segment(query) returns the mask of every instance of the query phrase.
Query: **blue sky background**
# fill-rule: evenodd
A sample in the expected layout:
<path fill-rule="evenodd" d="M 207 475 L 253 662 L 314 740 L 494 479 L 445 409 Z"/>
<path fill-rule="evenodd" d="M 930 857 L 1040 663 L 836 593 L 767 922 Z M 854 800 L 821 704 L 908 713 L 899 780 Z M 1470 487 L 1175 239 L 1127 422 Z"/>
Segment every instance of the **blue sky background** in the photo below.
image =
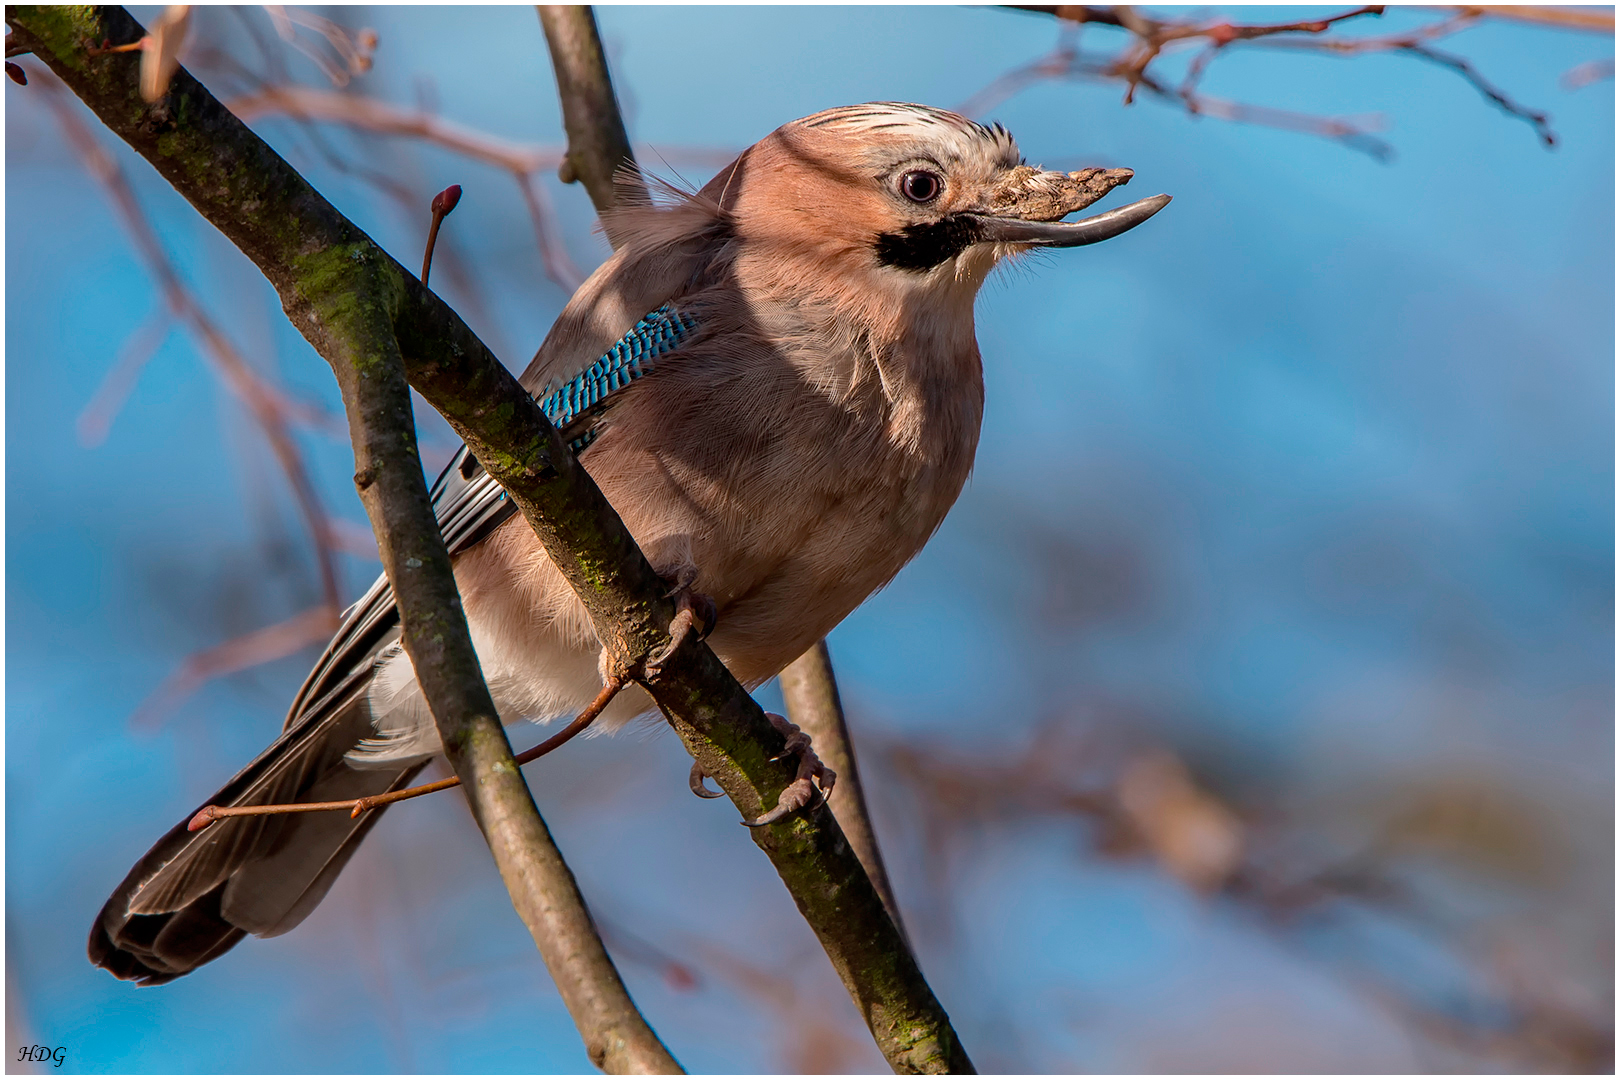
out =
<path fill-rule="evenodd" d="M 1447 42 L 1521 101 L 1549 110 L 1563 143 L 1552 153 L 1452 73 L 1399 55 L 1345 59 L 1236 48 L 1213 65 L 1204 87 L 1221 96 L 1320 114 L 1385 114 L 1397 158 L 1386 165 L 1320 138 L 1190 117 L 1150 100 L 1122 108 L 1118 85 L 1041 84 L 993 109 L 1033 163 L 1134 167 L 1133 197 L 1170 191 L 1174 204 L 1129 237 L 1002 271 L 977 306 L 988 404 L 976 471 L 958 506 L 924 554 L 830 638 L 903 906 L 916 917 L 920 959 L 981 1067 L 1036 1071 L 1415 1071 L 1480 1065 L 1429 1038 L 1367 986 L 1375 976 L 1438 1008 L 1490 1009 L 1506 979 L 1461 939 L 1540 957 L 1532 983 L 1579 1015 L 1612 1016 L 1614 85 L 1565 91 L 1560 74 L 1613 48 L 1604 37 L 1493 23 Z M 588 1061 L 460 803 L 432 799 L 390 812 L 319 912 L 286 938 L 248 943 L 175 985 L 140 991 L 88 966 L 82 943 L 100 903 L 147 846 L 273 737 L 310 653 L 209 684 L 151 732 L 131 731 L 129 714 L 189 652 L 293 615 L 319 599 L 305 535 L 259 434 L 182 331 L 157 351 L 101 446 L 79 446 L 73 424 L 128 336 L 162 302 L 107 201 L 56 134 L 35 89 L 6 84 L 6 791 L 8 1026 L 69 1052 L 64 1071 L 588 1071 Z M 869 1072 L 883 1065 L 788 897 L 724 805 L 691 799 L 677 742 L 661 733 L 587 741 L 530 769 L 532 785 L 648 1018 L 692 1071 L 771 1071 L 821 1060 Z M 1107 857 L 1071 818 L 988 821 L 966 832 L 947 880 L 931 876 L 915 802 L 883 748 L 948 746 L 974 760 L 1010 759 L 1049 725 L 1171 746 L 1232 805 L 1285 818 L 1308 856 L 1351 845 L 1380 810 L 1451 785 L 1489 792 L 1540 868 L 1486 871 L 1451 851 L 1416 849 L 1399 869 L 1426 897 L 1422 920 L 1342 903 L 1327 917 L 1279 931 L 1233 896 L 1199 897 L 1147 859 Z M 896 98 L 952 107 L 1057 40 L 1050 19 L 982 8 L 624 8 L 599 13 L 634 141 L 662 148 L 744 147 L 787 120 L 838 104 Z M 522 143 L 561 143 L 555 88 L 531 7 L 331 11 L 381 32 L 375 68 L 352 88 Z M 431 147 L 321 128 L 330 145 L 422 194 L 459 182 L 467 193 L 445 232 L 473 287 L 435 271 L 436 284 L 511 367 L 522 368 L 567 296 L 541 274 L 527 218 L 508 177 Z M 328 369 L 288 325 L 259 274 L 131 153 L 115 148 L 174 260 L 246 354 L 300 397 L 339 409 Z M 296 124 L 268 119 L 254 126 L 406 266 L 417 261 L 425 223 L 327 162 Z M 303 434 L 322 495 L 337 516 L 362 524 L 346 439 Z M 589 269 L 606 255 L 584 192 L 546 177 L 574 261 Z M 208 10 L 193 35 L 258 63 L 236 17 Z M 441 420 L 419 416 L 434 471 L 455 445 Z M 378 567 L 346 557 L 345 592 L 357 596 Z M 653 946 L 697 972 L 696 988 L 675 986 Z M 1431 17 L 1397 11 L 1355 32 L 1391 31 Z M 776 992 L 750 988 L 748 966 L 783 975 Z M 1244 21 L 1295 18 L 1302 9 L 1247 9 Z M 1089 28 L 1088 48 L 1118 47 L 1119 33 Z M 319 86 L 314 66 L 289 52 L 295 77 Z"/>

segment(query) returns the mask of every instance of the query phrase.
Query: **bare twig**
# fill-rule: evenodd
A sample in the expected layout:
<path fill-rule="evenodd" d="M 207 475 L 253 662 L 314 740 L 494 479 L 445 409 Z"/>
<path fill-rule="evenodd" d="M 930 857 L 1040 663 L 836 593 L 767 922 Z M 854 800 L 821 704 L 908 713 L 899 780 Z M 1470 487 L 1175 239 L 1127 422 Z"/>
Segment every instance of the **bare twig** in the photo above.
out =
<path fill-rule="evenodd" d="M 1449 36 L 1476 23 L 1496 9 L 1460 8 L 1449 18 L 1414 30 L 1409 33 L 1351 40 L 1327 39 L 1278 39 L 1258 42 L 1268 47 L 1321 52 L 1349 56 L 1378 52 L 1396 52 L 1412 55 L 1455 71 L 1504 113 L 1524 120 L 1531 125 L 1544 144 L 1550 148 L 1556 146 L 1557 140 L 1551 129 L 1548 114 L 1518 104 L 1484 78 L 1466 58 L 1438 51 L 1429 43 Z"/>
<path fill-rule="evenodd" d="M 1558 139 L 1550 127 L 1549 114 L 1517 104 L 1503 92 L 1484 79 L 1468 60 L 1456 55 L 1442 52 L 1426 45 L 1416 43 L 1401 46 L 1400 50 L 1456 71 L 1485 97 L 1506 114 L 1523 119 L 1533 127 L 1544 144 L 1549 148 L 1556 147 Z"/>
<path fill-rule="evenodd" d="M 551 280 L 566 289 L 575 289 L 584 277 L 560 242 L 555 210 L 545 189 L 533 173 L 516 176 L 520 192 L 528 211 L 545 271 Z"/>
<path fill-rule="evenodd" d="M 1212 52 L 1208 50 L 1193 62 L 1198 65 L 1192 84 L 1174 90 L 1143 69 L 1134 75 L 1134 86 L 1157 98 L 1179 104 L 1191 114 L 1309 134 L 1343 143 L 1348 147 L 1382 160 L 1392 157 L 1392 147 L 1370 133 L 1370 124 L 1346 118 L 1324 117 L 1241 103 L 1192 92 Z M 1066 79 L 1111 82 L 1119 78 L 1119 60 L 1090 58 L 1065 43 L 1052 53 L 1002 75 L 956 108 L 965 115 L 982 115 L 1028 87 L 1042 81 Z"/>
<path fill-rule="evenodd" d="M 1485 6 L 1456 6 L 1453 10 L 1485 17 L 1587 32 L 1614 34 L 1616 25 L 1613 9 L 1559 7 L 1554 6 L 1504 5 Z"/>
<path fill-rule="evenodd" d="M 143 55 L 141 73 L 141 94 L 148 102 L 155 102 L 166 93 L 171 78 L 179 63 L 179 53 L 185 42 L 190 25 L 191 5 L 169 5 L 153 24 L 149 36 L 143 40 Z"/>
<path fill-rule="evenodd" d="M 156 311 L 124 342 L 117 359 L 76 420 L 76 432 L 81 446 L 88 448 L 99 446 L 108 436 L 112 422 L 122 408 L 138 379 L 140 372 L 172 333 L 175 313 L 166 306 Z"/>
<path fill-rule="evenodd" d="M 1493 17 L 1589 32 L 1614 33 L 1614 15 L 1600 12 L 1558 8 L 1454 6 L 1440 9 L 1444 17 L 1405 33 L 1372 37 L 1334 37 L 1327 33 L 1345 21 L 1384 13 L 1383 5 L 1364 6 L 1314 20 L 1264 24 L 1241 24 L 1197 18 L 1171 19 L 1152 17 L 1132 6 L 1045 5 L 1011 5 L 1019 9 L 1052 15 L 1068 25 L 1096 24 L 1125 30 L 1132 40 L 1115 55 L 1083 55 L 1071 42 L 1063 41 L 1053 53 L 999 77 L 961 107 L 976 116 L 1040 80 L 1077 79 L 1124 82 L 1126 105 L 1134 101 L 1138 88 L 1179 104 L 1190 114 L 1264 125 L 1330 138 L 1384 160 L 1393 155 L 1387 143 L 1371 135 L 1366 124 L 1223 100 L 1202 94 L 1198 88 L 1211 63 L 1230 46 L 1244 44 L 1346 55 L 1386 52 L 1405 53 L 1455 71 L 1506 114 L 1527 121 L 1548 148 L 1557 145 L 1546 114 L 1517 103 L 1483 76 L 1466 58 L 1432 49 L 1431 43 Z M 1204 48 L 1190 62 L 1178 88 L 1173 92 L 1153 70 L 1155 63 L 1172 49 L 1202 42 Z"/>
<path fill-rule="evenodd" d="M 189 822 L 188 829 L 195 832 L 218 820 L 230 817 L 263 816 L 291 813 L 349 810 L 351 817 L 357 817 L 365 811 L 459 786 L 461 781 L 457 775 L 406 789 L 349 800 L 287 804 L 267 804 L 243 806 L 219 806 L 210 804 L 200 809 Z M 623 677 L 610 680 L 594 700 L 564 729 L 531 749 L 515 756 L 514 763 L 519 766 L 525 765 L 559 748 L 589 727 L 625 685 Z"/>
<path fill-rule="evenodd" d="M 439 230 L 443 220 L 455 207 L 459 202 L 462 192 L 460 185 L 451 185 L 433 198 L 430 205 L 431 221 L 429 233 L 425 245 L 423 263 L 420 279 L 424 286 L 428 284 L 433 254 Z"/>
<path fill-rule="evenodd" d="M 539 5 L 537 9 L 552 58 L 568 141 L 567 155 L 559 176 L 566 182 L 582 181 L 599 213 L 616 202 L 615 181 L 640 184 L 634 172 L 635 161 L 613 89 L 593 11 L 589 6 L 557 6 Z"/>
<path fill-rule="evenodd" d="M 1560 82 L 1567 90 L 1576 90 L 1599 81 L 1612 80 L 1615 75 L 1615 61 L 1611 58 L 1589 61 L 1576 66 L 1562 76 Z"/>
<path fill-rule="evenodd" d="M 298 85 L 270 86 L 255 93 L 233 98 L 225 103 L 242 120 L 249 123 L 267 115 L 286 115 L 302 119 L 331 122 L 387 135 L 416 137 L 474 160 L 511 172 L 525 174 L 560 164 L 564 153 L 556 149 L 515 143 L 479 132 L 426 112 L 407 110 L 360 94 L 342 94 Z"/>
<path fill-rule="evenodd" d="M 327 122 L 385 135 L 420 139 L 509 173 L 517 184 L 531 219 L 544 269 L 551 280 L 571 293 L 584 278 L 561 243 L 556 213 L 537 174 L 558 167 L 565 159 L 565 152 L 556 148 L 510 142 L 448 121 L 422 110 L 412 111 L 354 94 L 340 94 L 307 86 L 268 86 L 226 102 L 245 122 L 271 115 L 283 115 L 297 120 Z M 723 165 L 736 155 L 723 148 L 680 147 L 665 151 L 670 159 L 705 165 Z"/>
<path fill-rule="evenodd" d="M 534 179 L 536 172 L 559 165 L 565 158 L 562 150 L 518 144 L 468 129 L 425 112 L 411 112 L 374 99 L 298 86 L 266 87 L 256 93 L 232 99 L 227 105 L 243 120 L 250 121 L 261 116 L 283 114 L 297 119 L 326 121 L 376 133 L 422 139 L 509 173 L 517 184 L 531 217 L 545 273 L 560 287 L 572 293 L 584 278 L 557 239 L 560 233 L 556 217 Z"/>
<path fill-rule="evenodd" d="M 351 38 L 347 30 L 333 21 L 299 8 L 267 4 L 266 9 L 279 36 L 317 64 L 334 86 L 347 86 L 351 76 L 369 72 L 378 38 L 374 30 L 362 29 L 356 37 Z M 306 44 L 296 31 L 296 26 L 314 30 L 323 37 L 338 55 L 342 65 L 335 64 L 316 48 Z"/>

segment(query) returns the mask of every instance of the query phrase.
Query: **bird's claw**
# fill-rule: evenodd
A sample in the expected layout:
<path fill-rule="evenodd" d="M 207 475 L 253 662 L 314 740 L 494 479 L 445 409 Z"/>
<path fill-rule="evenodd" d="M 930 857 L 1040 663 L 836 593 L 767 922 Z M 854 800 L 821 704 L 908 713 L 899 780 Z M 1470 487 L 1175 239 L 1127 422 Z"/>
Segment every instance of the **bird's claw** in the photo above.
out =
<path fill-rule="evenodd" d="M 743 825 L 754 828 L 770 825 L 802 810 L 815 808 L 827 800 L 836 782 L 836 773 L 821 762 L 812 748 L 810 736 L 782 716 L 767 711 L 766 716 L 787 741 L 783 751 L 770 760 L 777 761 L 796 755 L 799 762 L 795 779 L 779 796 L 776 806 L 756 819 L 742 821 Z"/>
<path fill-rule="evenodd" d="M 689 777 L 689 787 L 693 793 L 701 798 L 710 799 L 722 797 L 724 792 L 711 790 L 706 786 L 705 781 L 709 774 L 704 771 L 700 763 L 694 761 Z"/>
<path fill-rule="evenodd" d="M 717 608 L 713 598 L 693 590 L 687 585 L 677 584 L 670 594 L 676 601 L 676 614 L 669 627 L 670 642 L 643 662 L 643 674 L 648 679 L 655 679 L 661 672 L 662 664 L 668 660 L 690 635 L 695 633 L 698 640 L 706 638 L 717 622 Z"/>

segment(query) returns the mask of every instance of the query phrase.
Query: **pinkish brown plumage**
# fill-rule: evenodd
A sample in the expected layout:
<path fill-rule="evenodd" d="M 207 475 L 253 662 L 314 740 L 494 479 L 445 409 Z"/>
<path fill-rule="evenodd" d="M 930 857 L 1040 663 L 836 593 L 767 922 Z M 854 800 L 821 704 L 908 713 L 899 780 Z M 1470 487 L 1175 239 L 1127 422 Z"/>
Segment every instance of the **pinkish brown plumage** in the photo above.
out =
<path fill-rule="evenodd" d="M 719 616 L 709 642 L 740 680 L 752 687 L 772 677 L 896 574 L 921 548 L 954 503 L 972 467 L 984 402 L 972 307 L 979 287 L 1000 259 L 1033 246 L 1075 246 L 1118 234 L 1160 209 L 1163 195 L 1080 223 L 1054 221 L 1129 179 L 1128 169 L 1056 174 L 1025 166 L 1009 133 L 919 105 L 877 104 L 830 110 L 778 128 L 697 192 L 620 210 L 603 223 L 619 248 L 568 303 L 522 380 L 533 393 L 566 382 L 620 342 L 648 313 L 666 309 L 695 326 L 644 375 L 613 391 L 581 458 L 655 567 L 674 583 L 712 598 Z M 104 909 L 92 934 L 91 957 L 122 977 L 164 982 L 214 957 L 244 933 L 283 933 L 312 909 L 379 810 L 344 825 L 328 815 L 226 819 L 191 837 L 172 833 L 150 852 Z M 403 651 L 382 632 L 391 602 L 382 581 L 356 608 L 296 704 L 282 739 L 215 798 L 241 805 L 354 797 L 403 785 L 440 746 Z M 600 690 L 599 648 L 580 604 L 519 516 L 459 553 L 455 568 L 475 646 L 504 720 L 548 720 L 580 710 Z M 622 692 L 601 720 L 609 729 L 651 708 L 643 692 Z"/>

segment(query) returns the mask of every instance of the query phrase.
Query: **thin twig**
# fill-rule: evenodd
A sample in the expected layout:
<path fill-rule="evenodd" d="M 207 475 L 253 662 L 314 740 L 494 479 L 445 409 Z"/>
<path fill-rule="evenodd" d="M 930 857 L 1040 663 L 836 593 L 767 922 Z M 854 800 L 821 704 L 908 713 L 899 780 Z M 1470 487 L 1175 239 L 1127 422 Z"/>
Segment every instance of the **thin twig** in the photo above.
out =
<path fill-rule="evenodd" d="M 1585 62 L 1576 66 L 1561 76 L 1560 83 L 1568 90 L 1576 90 L 1603 80 L 1612 80 L 1615 76 L 1615 62 L 1613 57 Z"/>
<path fill-rule="evenodd" d="M 377 42 L 376 31 L 362 29 L 357 38 L 351 38 L 347 30 L 331 20 L 304 10 L 278 5 L 266 5 L 266 9 L 279 36 L 318 65 L 333 85 L 339 87 L 347 86 L 352 75 L 362 74 L 370 69 Z M 343 62 L 341 67 L 334 64 L 315 48 L 306 45 L 296 32 L 295 26 L 314 30 L 326 39 Z"/>
<path fill-rule="evenodd" d="M 1612 8 L 1606 12 L 1602 9 L 1520 5 L 1493 5 L 1489 6 L 1458 6 L 1455 10 L 1491 18 L 1588 32 L 1614 34 L 1616 27 L 1616 19 Z"/>
<path fill-rule="evenodd" d="M 157 310 L 126 339 L 115 362 L 77 418 L 75 428 L 81 447 L 92 448 L 101 445 L 107 438 L 113 421 L 120 411 L 137 382 L 141 371 L 173 332 L 174 312 L 166 305 Z"/>
<path fill-rule="evenodd" d="M 1384 161 L 1394 154 L 1388 143 L 1371 134 L 1367 125 L 1344 118 L 1323 117 L 1236 102 L 1168 87 L 1146 70 L 1134 74 L 1134 86 L 1157 98 L 1181 105 L 1190 114 L 1305 133 L 1335 141 Z M 1111 82 L 1118 80 L 1123 60 L 1093 58 L 1065 45 L 1050 54 L 1003 75 L 956 108 L 966 115 L 982 115 L 1031 85 L 1044 80 L 1066 79 Z"/>
<path fill-rule="evenodd" d="M 457 775 L 401 790 L 349 800 L 285 804 L 269 804 L 234 806 L 206 805 L 197 812 L 188 824 L 188 830 L 197 831 L 222 818 L 277 815 L 291 813 L 349 810 L 351 817 L 357 817 L 365 811 L 459 786 L 461 781 Z M 521 767 L 552 752 L 585 730 L 600 714 L 626 684 L 623 678 L 610 679 L 599 694 L 566 728 L 534 747 L 514 757 L 514 763 Z"/>
<path fill-rule="evenodd" d="M 419 138 L 474 160 L 512 172 L 527 173 L 557 166 L 564 158 L 561 149 L 517 143 L 479 132 L 423 111 L 404 109 L 361 94 L 343 94 L 297 85 L 268 86 L 255 93 L 233 97 L 226 102 L 227 107 L 247 124 L 268 115 L 284 115 L 307 120 L 331 122 L 381 134 Z"/>
<path fill-rule="evenodd" d="M 335 607 L 323 603 L 282 622 L 265 627 L 189 655 L 136 709 L 130 719 L 130 726 L 138 730 L 155 726 L 159 719 L 210 679 L 261 665 L 292 654 L 305 647 L 329 638 L 339 625 L 339 613 Z"/>
<path fill-rule="evenodd" d="M 1040 80 L 1082 78 L 1125 83 L 1125 104 L 1133 103 L 1138 89 L 1145 89 L 1162 99 L 1179 103 L 1189 114 L 1264 125 L 1330 138 L 1384 160 L 1392 156 L 1392 149 L 1359 123 L 1212 98 L 1198 91 L 1211 62 L 1231 46 L 1242 44 L 1344 55 L 1402 52 L 1455 71 L 1505 113 L 1528 122 L 1548 148 L 1557 144 L 1546 113 L 1519 104 L 1491 83 L 1466 58 L 1434 50 L 1430 44 L 1493 17 L 1592 32 L 1614 33 L 1613 14 L 1556 8 L 1455 6 L 1440 9 L 1445 16 L 1408 32 L 1372 37 L 1335 37 L 1326 33 L 1345 21 L 1384 13 L 1383 5 L 1363 6 L 1318 19 L 1284 23 L 1243 24 L 1199 18 L 1171 19 L 1153 17 L 1132 6 L 1044 5 L 1010 5 L 1016 9 L 1052 15 L 1067 25 L 1099 24 L 1124 30 L 1132 36 L 1126 48 L 1114 56 L 1084 55 L 1066 40 L 1051 54 L 1000 76 L 963 105 L 976 116 Z M 1177 90 L 1171 91 L 1151 69 L 1167 51 L 1202 41 L 1205 47 L 1191 60 Z"/>
<path fill-rule="evenodd" d="M 1556 147 L 1558 140 L 1551 128 L 1549 114 L 1517 104 L 1503 92 L 1484 79 L 1468 60 L 1456 55 L 1442 52 L 1426 45 L 1414 44 L 1400 46 L 1400 51 L 1423 58 L 1457 72 L 1487 99 L 1505 113 L 1523 119 L 1533 127 L 1544 144 L 1549 148 Z"/>
<path fill-rule="evenodd" d="M 444 218 L 455 209 L 460 200 L 462 192 L 460 185 L 452 185 L 433 197 L 430 206 L 431 220 L 430 229 L 425 245 L 423 263 L 420 279 L 425 287 L 428 283 L 434 250 L 440 227 Z"/>
<path fill-rule="evenodd" d="M 546 276 L 571 294 L 585 278 L 556 239 L 561 231 L 554 214 L 534 180 L 537 172 L 558 166 L 565 158 L 562 150 L 514 143 L 474 131 L 422 111 L 411 112 L 371 98 L 295 86 L 276 86 L 230 100 L 229 108 L 245 121 L 268 115 L 282 114 L 303 121 L 326 121 L 381 134 L 422 139 L 476 161 L 502 169 L 513 177 L 529 211 Z"/>
<path fill-rule="evenodd" d="M 578 288 L 585 278 L 558 239 L 560 230 L 556 223 L 556 214 L 543 184 L 539 183 L 535 175 L 530 174 L 514 174 L 532 224 L 543 266 L 548 277 L 560 286 L 571 291 Z"/>

